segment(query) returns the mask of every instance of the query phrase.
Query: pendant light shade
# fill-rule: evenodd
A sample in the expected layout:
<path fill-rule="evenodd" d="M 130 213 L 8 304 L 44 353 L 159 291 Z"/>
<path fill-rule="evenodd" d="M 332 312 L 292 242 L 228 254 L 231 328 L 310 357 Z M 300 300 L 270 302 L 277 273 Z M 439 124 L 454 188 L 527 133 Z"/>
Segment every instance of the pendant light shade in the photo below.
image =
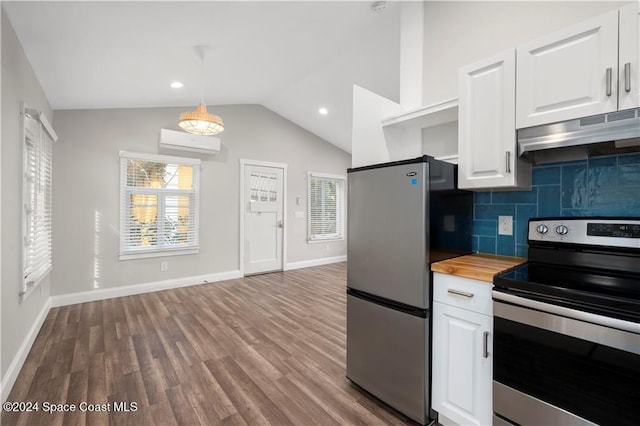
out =
<path fill-rule="evenodd" d="M 195 111 L 189 111 L 181 114 L 178 123 L 181 128 L 187 132 L 199 135 L 215 135 L 224 131 L 224 124 L 222 120 L 219 116 L 209 113 L 204 102 L 203 91 L 203 85 L 204 75 L 203 71 L 204 55 L 204 46 L 196 46 L 196 50 L 201 60 L 201 85 L 200 89 L 201 93 L 200 102 Z"/>
<path fill-rule="evenodd" d="M 218 116 L 207 112 L 206 105 L 200 103 L 195 111 L 184 112 L 180 116 L 178 124 L 182 129 L 189 133 L 201 135 L 215 135 L 221 133 L 224 129 L 224 124 L 221 118 Z"/>

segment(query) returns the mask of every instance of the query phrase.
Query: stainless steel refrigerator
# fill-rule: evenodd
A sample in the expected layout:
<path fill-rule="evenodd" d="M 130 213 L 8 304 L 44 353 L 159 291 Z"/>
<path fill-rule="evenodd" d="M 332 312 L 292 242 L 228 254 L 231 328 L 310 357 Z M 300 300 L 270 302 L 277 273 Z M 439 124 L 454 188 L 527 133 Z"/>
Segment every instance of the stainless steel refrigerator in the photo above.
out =
<path fill-rule="evenodd" d="M 416 159 L 348 169 L 347 344 L 347 378 L 360 387 L 410 418 L 422 424 L 428 424 L 433 417 L 430 407 L 430 378 L 432 279 L 429 263 L 469 253 L 471 249 L 472 193 L 457 189 L 457 166 L 425 156 Z"/>

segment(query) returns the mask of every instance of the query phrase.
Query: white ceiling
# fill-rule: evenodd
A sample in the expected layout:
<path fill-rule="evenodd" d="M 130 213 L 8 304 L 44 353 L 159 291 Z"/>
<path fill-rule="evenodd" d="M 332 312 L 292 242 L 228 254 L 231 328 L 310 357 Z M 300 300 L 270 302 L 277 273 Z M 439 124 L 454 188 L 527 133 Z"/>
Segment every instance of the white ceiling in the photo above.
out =
<path fill-rule="evenodd" d="M 53 109 L 66 109 L 183 106 L 193 109 L 200 99 L 200 60 L 193 46 L 207 45 L 204 66 L 204 98 L 211 112 L 216 113 L 215 105 L 238 104 L 261 104 L 346 151 L 351 153 L 352 87 L 355 83 L 397 102 L 399 90 L 399 5 L 391 1 L 383 12 L 372 12 L 369 1 L 299 1 L 293 2 L 247 1 L 100 2 L 86 1 L 64 2 L 15 2 L 1 1 Z M 185 84 L 183 89 L 171 89 L 168 84 L 176 79 Z M 318 110 L 322 105 L 330 111 L 326 116 L 319 115 Z"/>

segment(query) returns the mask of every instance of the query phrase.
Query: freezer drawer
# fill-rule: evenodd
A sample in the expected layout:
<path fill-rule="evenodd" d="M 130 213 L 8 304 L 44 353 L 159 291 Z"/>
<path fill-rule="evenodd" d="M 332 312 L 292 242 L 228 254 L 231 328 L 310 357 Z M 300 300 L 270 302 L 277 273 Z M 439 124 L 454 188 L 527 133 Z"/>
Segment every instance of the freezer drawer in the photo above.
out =
<path fill-rule="evenodd" d="M 429 410 L 428 349 L 429 335 L 428 318 L 423 318 L 398 311 L 348 294 L 347 299 L 347 378 L 389 405 L 421 424 L 427 424 Z"/>

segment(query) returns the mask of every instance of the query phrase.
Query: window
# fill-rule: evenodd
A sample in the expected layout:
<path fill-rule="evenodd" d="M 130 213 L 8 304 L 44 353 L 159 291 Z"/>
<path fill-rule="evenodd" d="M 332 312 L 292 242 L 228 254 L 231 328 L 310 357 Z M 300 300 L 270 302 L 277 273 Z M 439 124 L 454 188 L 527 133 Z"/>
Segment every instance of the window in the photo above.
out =
<path fill-rule="evenodd" d="M 310 172 L 308 178 L 308 239 L 310 242 L 340 239 L 344 239 L 344 222 L 345 178 L 342 176 L 330 175 Z"/>
<path fill-rule="evenodd" d="M 199 176 L 200 160 L 167 156 L 121 152 L 121 219 L 120 260 L 159 256 L 197 253 L 199 249 L 198 224 Z"/>
<path fill-rule="evenodd" d="M 52 150 L 53 140 L 57 138 L 45 118 L 36 111 L 24 107 L 23 184 L 23 279 L 21 295 L 23 298 L 35 288 L 49 272 L 52 268 Z"/>

